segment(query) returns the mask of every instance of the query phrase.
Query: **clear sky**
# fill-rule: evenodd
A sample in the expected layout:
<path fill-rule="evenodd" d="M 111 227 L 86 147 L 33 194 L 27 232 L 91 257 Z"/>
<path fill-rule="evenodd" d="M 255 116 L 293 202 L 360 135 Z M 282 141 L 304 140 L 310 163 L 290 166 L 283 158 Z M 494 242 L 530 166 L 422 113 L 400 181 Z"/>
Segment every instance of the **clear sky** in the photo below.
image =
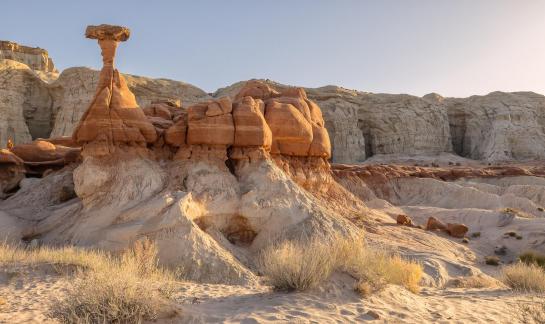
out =
<path fill-rule="evenodd" d="M 27 0 L 23 1 L 1 1 L 0 6 L 0 38 L 47 49 L 60 70 L 74 66 L 100 67 L 101 60 L 96 42 L 83 37 L 86 25 L 105 23 L 126 25 L 132 32 L 131 39 L 119 47 L 117 65 L 122 72 L 153 77 L 163 77 L 188 82 L 210 92 L 238 81 L 253 78 L 267 78 L 288 84 L 314 87 L 332 84 L 363 91 L 423 95 L 432 91 L 447 96 L 464 96 L 487 93 L 495 90 L 510 91 L 528 90 L 545 94 L 545 0 L 374 0 L 257 0 L 131 1 L 109 0 L 80 1 L 74 0 L 42 1 Z"/>

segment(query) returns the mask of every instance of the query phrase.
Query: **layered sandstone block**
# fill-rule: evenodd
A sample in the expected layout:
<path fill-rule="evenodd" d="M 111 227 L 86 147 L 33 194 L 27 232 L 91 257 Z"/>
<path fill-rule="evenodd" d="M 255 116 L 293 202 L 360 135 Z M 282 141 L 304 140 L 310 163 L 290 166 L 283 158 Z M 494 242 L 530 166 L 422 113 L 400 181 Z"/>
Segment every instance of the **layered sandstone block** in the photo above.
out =
<path fill-rule="evenodd" d="M 91 104 L 74 132 L 74 139 L 84 146 L 84 154 L 87 147 L 92 150 L 87 150 L 90 155 L 103 155 L 111 153 L 117 145 L 144 146 L 148 143 L 153 143 L 158 137 L 155 129 L 138 105 L 134 95 L 129 89 L 125 80 L 118 70 L 114 68 L 114 58 L 118 42 L 127 40 L 130 34 L 129 30 L 123 27 L 106 25 L 89 26 L 86 31 L 86 38 L 97 39 L 102 51 L 104 65 L 100 73 L 96 94 Z"/>
<path fill-rule="evenodd" d="M 213 100 L 198 104 L 188 107 L 188 121 L 187 144 L 194 145 L 233 145 L 235 136 L 235 127 L 233 122 L 232 109 L 232 102 L 228 97 L 224 97 L 217 100 Z"/>
<path fill-rule="evenodd" d="M 263 101 L 259 99 L 254 99 L 249 96 L 245 96 L 235 106 L 233 110 L 233 116 L 235 128 L 235 137 L 233 145 L 242 147 L 247 146 L 261 146 L 270 149 L 272 142 L 272 134 L 264 116 L 265 105 Z"/>

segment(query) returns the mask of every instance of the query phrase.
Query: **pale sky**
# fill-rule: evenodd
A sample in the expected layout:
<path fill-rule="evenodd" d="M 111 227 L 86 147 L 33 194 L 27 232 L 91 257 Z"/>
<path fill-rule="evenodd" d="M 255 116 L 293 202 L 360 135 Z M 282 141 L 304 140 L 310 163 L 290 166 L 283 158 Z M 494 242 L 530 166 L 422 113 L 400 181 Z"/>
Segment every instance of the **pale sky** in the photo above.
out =
<path fill-rule="evenodd" d="M 448 96 L 466 96 L 494 91 L 534 91 L 545 95 L 545 1 L 529 0 L 375 0 L 275 0 L 113 1 L 67 1 L 1 1 L 0 6 L 0 38 L 47 49 L 59 69 L 75 66 L 101 67 L 101 57 L 96 41 L 85 39 L 83 35 L 86 25 L 105 23 L 126 25 L 132 32 L 131 38 L 119 47 L 117 65 L 121 72 L 153 77 L 161 77 L 188 82 L 210 92 L 238 81 L 254 78 L 268 78 L 285 84 L 315 87 L 333 84 L 362 91 L 422 95 L 433 92 Z"/>

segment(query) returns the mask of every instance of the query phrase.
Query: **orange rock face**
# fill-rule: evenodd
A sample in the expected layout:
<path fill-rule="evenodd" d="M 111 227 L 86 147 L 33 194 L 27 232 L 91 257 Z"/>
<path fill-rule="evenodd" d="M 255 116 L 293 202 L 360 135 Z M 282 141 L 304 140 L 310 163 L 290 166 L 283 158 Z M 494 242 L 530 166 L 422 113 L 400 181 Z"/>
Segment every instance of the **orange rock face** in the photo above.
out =
<path fill-rule="evenodd" d="M 213 100 L 198 104 L 188 107 L 188 121 L 187 144 L 194 145 L 233 145 L 235 136 L 235 130 L 232 113 L 232 104 L 229 98 L 225 97 L 217 100 Z"/>
<path fill-rule="evenodd" d="M 235 137 L 233 145 L 242 147 L 247 146 L 261 146 L 270 149 L 272 142 L 272 134 L 263 114 L 264 112 L 264 102 L 259 99 L 254 99 L 248 96 L 241 99 L 240 102 L 236 103 L 233 112 L 233 116 L 235 128 Z"/>
<path fill-rule="evenodd" d="M 112 152 L 117 145 L 124 144 L 131 146 L 143 146 L 156 140 L 157 136 L 154 126 L 149 122 L 144 113 L 137 105 L 134 94 L 129 89 L 125 80 L 113 66 L 116 49 L 119 41 L 127 40 L 130 34 L 127 28 L 117 26 L 102 25 L 98 26 L 88 26 L 86 33 L 87 38 L 97 39 L 102 50 L 103 66 L 100 75 L 96 94 L 91 104 L 83 116 L 73 135 L 76 142 L 84 146 L 84 152 L 94 155 L 104 155 Z M 93 148 L 87 151 L 86 148 Z"/>
<path fill-rule="evenodd" d="M 331 146 L 329 137 L 324 125 L 324 121 L 319 107 L 314 103 L 308 99 L 304 89 L 300 88 L 288 88 L 282 92 L 281 96 L 270 99 L 267 102 L 265 116 L 273 135 L 273 140 L 271 153 L 298 156 L 314 156 L 328 158 L 331 156 Z"/>
<path fill-rule="evenodd" d="M 27 168 L 29 173 L 40 176 L 49 169 L 53 170 L 62 168 L 66 165 L 77 161 L 80 157 L 81 149 L 59 145 L 56 145 L 48 141 L 42 140 L 37 140 L 31 143 L 21 144 L 14 146 L 10 152 L 19 158 Z"/>

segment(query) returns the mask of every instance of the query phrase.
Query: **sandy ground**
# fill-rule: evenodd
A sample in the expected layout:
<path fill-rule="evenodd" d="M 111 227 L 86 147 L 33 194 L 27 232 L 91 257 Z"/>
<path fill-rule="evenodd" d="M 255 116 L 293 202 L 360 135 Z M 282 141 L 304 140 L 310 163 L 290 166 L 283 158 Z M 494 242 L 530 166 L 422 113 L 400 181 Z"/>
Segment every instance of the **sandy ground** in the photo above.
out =
<path fill-rule="evenodd" d="M 172 302 L 178 310 L 179 316 L 173 319 L 156 321 L 162 323 L 272 323 L 279 322 L 302 323 L 352 323 L 370 321 L 377 323 L 521 323 L 517 316 L 518 306 L 521 302 L 535 302 L 538 297 L 530 295 L 513 293 L 504 289 L 447 289 L 425 288 L 417 295 L 396 286 L 389 286 L 382 291 L 368 297 L 361 297 L 352 290 L 354 281 L 346 275 L 335 274 L 330 281 L 319 288 L 305 293 L 294 293 L 274 292 L 268 287 L 262 286 L 250 287 L 188 283 L 182 283 Z M 26 267 L 7 271 L 3 269 L 3 281 L 0 287 L 0 293 L 3 303 L 0 307 L 0 323 L 56 323 L 47 317 L 49 309 L 54 302 L 63 296 L 66 290 L 72 282 L 69 276 Z"/>

